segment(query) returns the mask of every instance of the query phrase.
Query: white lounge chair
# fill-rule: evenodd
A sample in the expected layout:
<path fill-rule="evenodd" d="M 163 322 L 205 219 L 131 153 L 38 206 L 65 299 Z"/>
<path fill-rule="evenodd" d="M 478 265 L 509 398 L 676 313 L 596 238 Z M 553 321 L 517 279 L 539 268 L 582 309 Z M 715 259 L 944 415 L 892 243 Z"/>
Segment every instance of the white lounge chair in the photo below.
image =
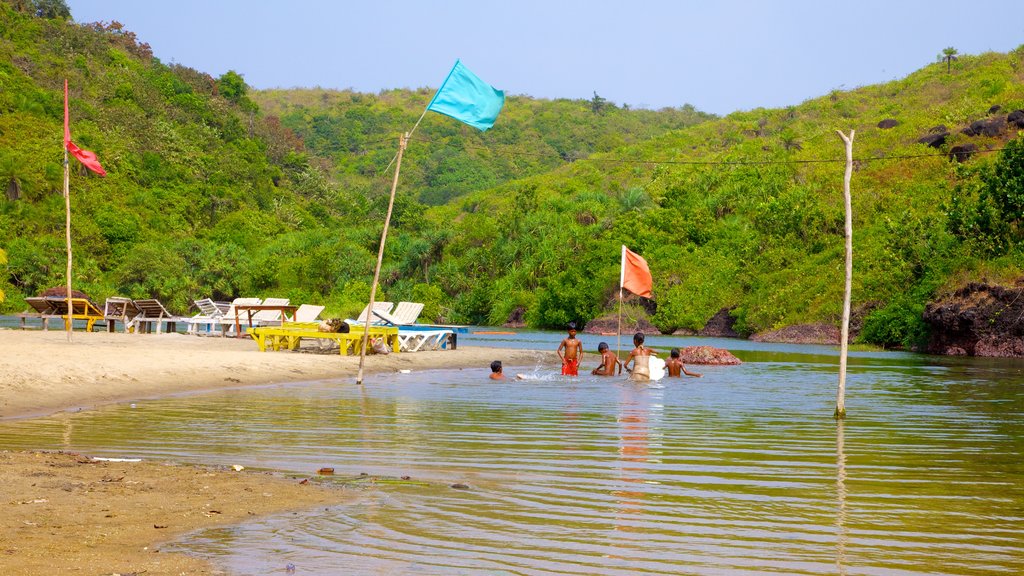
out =
<path fill-rule="evenodd" d="M 216 324 L 219 328 L 222 336 L 235 335 L 236 316 L 241 327 L 242 316 L 237 313 L 237 306 L 260 305 L 263 301 L 259 298 L 235 298 L 232 302 L 229 308 Z M 249 321 L 246 315 L 246 323 Z"/>
<path fill-rule="evenodd" d="M 155 325 L 157 335 L 162 333 L 165 323 L 169 332 L 175 332 L 177 322 L 187 322 L 188 318 L 176 316 L 169 312 L 158 299 L 140 299 L 132 301 L 140 314 L 135 317 L 133 322 L 137 327 L 137 333 L 149 333 L 153 331 Z"/>
<path fill-rule="evenodd" d="M 396 326 L 411 325 L 415 323 L 424 307 L 423 303 L 403 302 L 399 302 L 393 311 L 389 313 L 374 310 L 374 315 L 378 317 L 384 323 Z"/>
<path fill-rule="evenodd" d="M 380 322 L 372 318 L 378 313 L 389 313 L 395 305 L 391 302 L 383 301 L 374 302 L 373 311 L 373 315 L 370 314 L 369 304 L 366 306 L 355 320 L 346 320 L 347 323 L 352 324 L 362 324 L 369 322 L 372 324 Z"/>
<path fill-rule="evenodd" d="M 449 329 L 428 330 L 416 329 L 404 330 L 400 329 L 398 336 L 401 352 L 415 352 L 425 350 L 455 349 L 456 345 L 456 338 L 453 330 Z"/>
<path fill-rule="evenodd" d="M 282 322 L 282 311 L 278 310 L 260 310 L 251 315 L 251 326 L 279 326 Z M 264 299 L 261 305 L 268 306 L 286 306 L 290 305 L 290 299 L 286 298 L 271 298 Z M 250 326 L 248 314 L 243 318 L 240 313 L 240 318 L 245 320 L 246 326 Z"/>
<path fill-rule="evenodd" d="M 121 322 L 124 326 L 124 332 L 128 333 L 135 331 L 135 318 L 141 313 L 132 299 L 125 297 L 110 297 L 106 299 L 104 307 L 104 318 L 107 323 L 107 328 L 108 332 L 115 332 L 117 322 Z"/>
<path fill-rule="evenodd" d="M 189 334 L 198 334 L 198 330 L 200 326 L 205 326 L 206 332 L 210 332 L 213 326 L 219 326 L 220 319 L 223 317 L 230 304 L 225 304 L 224 309 L 216 302 L 211 299 L 207 298 L 193 301 L 199 310 L 199 313 L 186 320 L 188 326 L 187 330 Z"/>
<path fill-rule="evenodd" d="M 325 307 L 321 305 L 302 304 L 296 311 L 292 319 L 293 322 L 316 322 Z"/>

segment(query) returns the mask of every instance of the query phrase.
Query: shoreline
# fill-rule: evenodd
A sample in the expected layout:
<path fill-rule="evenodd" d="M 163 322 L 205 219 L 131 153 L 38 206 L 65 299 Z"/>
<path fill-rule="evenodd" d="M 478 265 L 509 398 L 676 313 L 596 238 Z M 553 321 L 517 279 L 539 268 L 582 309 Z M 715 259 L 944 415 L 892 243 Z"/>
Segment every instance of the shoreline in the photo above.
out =
<path fill-rule="evenodd" d="M 63 574 L 73 569 L 84 574 L 210 575 L 223 573 L 212 562 L 182 553 L 160 553 L 160 546 L 187 533 L 206 528 L 235 525 L 255 517 L 349 503 L 359 499 L 358 493 L 318 483 L 312 471 L 302 479 L 266 472 L 151 461 L 135 462 L 97 461 L 85 455 L 65 452 L 0 451 L 0 470 L 5 496 L 0 502 L 0 530 L 6 536 L 0 544 L 0 573 L 38 575 Z M 353 386 L 359 359 L 332 352 L 260 352 L 253 340 L 173 334 L 75 333 L 70 344 L 64 331 L 0 330 L 0 421 L 40 417 L 76 408 L 87 409 L 134 400 L 254 386 L 350 379 Z M 499 358 L 507 366 L 533 366 L 549 352 L 466 346 L 451 350 L 367 356 L 363 373 L 374 374 L 403 370 L 478 369 L 486 379 L 491 361 Z"/>
<path fill-rule="evenodd" d="M 301 352 L 275 351 L 260 352 L 253 340 L 176 334 L 143 334 L 74 332 L 71 344 L 63 331 L 0 330 L 0 420 L 39 417 L 70 409 L 92 409 L 103 405 L 183 393 L 281 383 L 290 383 L 351 378 L 353 385 L 358 369 L 358 357 L 317 351 L 304 345 Z M 431 351 L 367 356 L 364 367 L 365 374 L 414 370 L 476 368 L 487 371 L 491 360 L 500 359 L 507 366 L 533 366 L 546 352 L 470 346 L 463 346 L 455 350 Z"/>

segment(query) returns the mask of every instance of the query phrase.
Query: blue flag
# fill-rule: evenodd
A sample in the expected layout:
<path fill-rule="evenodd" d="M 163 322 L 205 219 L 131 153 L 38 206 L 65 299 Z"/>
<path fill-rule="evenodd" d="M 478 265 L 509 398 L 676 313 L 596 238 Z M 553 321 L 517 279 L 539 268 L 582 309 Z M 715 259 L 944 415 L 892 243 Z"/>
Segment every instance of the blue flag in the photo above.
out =
<path fill-rule="evenodd" d="M 427 109 L 449 116 L 478 129 L 484 131 L 492 127 L 504 105 L 504 92 L 495 89 L 483 81 L 457 60 L 450 73 L 429 104 Z"/>

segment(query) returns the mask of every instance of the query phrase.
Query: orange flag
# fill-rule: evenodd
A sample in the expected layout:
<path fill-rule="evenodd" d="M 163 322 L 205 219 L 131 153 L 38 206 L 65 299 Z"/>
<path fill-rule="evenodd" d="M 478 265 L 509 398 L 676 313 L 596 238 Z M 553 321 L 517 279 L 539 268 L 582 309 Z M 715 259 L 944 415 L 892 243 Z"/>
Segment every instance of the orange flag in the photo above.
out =
<path fill-rule="evenodd" d="M 95 153 L 80 148 L 72 142 L 70 136 L 68 106 L 68 84 L 65 78 L 64 91 L 64 140 L 67 150 L 84 165 L 89 169 L 101 176 L 105 176 L 106 174 Z"/>
<path fill-rule="evenodd" d="M 621 266 L 620 287 L 640 296 L 651 298 L 652 294 L 653 279 L 647 263 L 644 258 L 628 249 L 623 244 Z"/>

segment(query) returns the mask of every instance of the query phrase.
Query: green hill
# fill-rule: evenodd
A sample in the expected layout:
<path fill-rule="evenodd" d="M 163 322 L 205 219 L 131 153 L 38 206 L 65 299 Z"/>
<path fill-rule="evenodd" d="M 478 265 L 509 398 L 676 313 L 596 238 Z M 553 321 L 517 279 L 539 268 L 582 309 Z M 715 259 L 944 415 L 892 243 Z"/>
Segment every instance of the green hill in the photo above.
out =
<path fill-rule="evenodd" d="M 657 111 L 621 108 L 595 94 L 592 100 L 546 100 L 520 96 L 508 96 L 499 122 L 485 134 L 433 113 L 423 117 L 403 161 L 402 190 L 425 204 L 439 205 L 466 193 L 491 187 L 516 179 L 547 172 L 597 152 L 605 152 L 713 118 L 688 106 Z M 434 93 L 434 89 L 392 90 L 373 95 L 346 91 L 290 89 L 255 92 L 252 97 L 262 111 L 298 135 L 310 153 L 329 161 L 331 177 L 343 189 L 371 195 L 379 188 L 379 174 L 397 152 L 397 135 L 414 127 Z"/>
<path fill-rule="evenodd" d="M 1024 154 L 1009 113 L 1024 108 L 1024 48 L 1008 54 L 965 55 L 951 65 L 933 63 L 902 80 L 825 95 L 785 109 L 759 109 L 715 119 L 689 108 L 662 111 L 624 110 L 595 99 L 547 101 L 513 96 L 494 129 L 481 134 L 445 117 L 427 115 L 408 149 L 380 288 L 389 300 L 421 300 L 429 320 L 499 324 L 522 319 L 534 327 L 561 327 L 568 320 L 587 321 L 613 308 L 621 243 L 646 256 L 655 277 L 653 322 L 663 331 L 698 330 L 725 309 L 744 335 L 800 323 L 838 322 L 843 285 L 842 147 L 835 129 L 856 130 L 853 190 L 855 261 L 854 306 L 865 342 L 911 346 L 925 334 L 920 314 L 927 302 L 975 279 L 1009 283 L 1021 276 Z M 23 309 L 22 297 L 64 282 L 63 215 L 61 153 L 62 81 L 71 81 L 72 139 L 98 154 L 110 174 L 102 180 L 76 169 L 72 177 L 76 286 L 99 300 L 109 295 L 156 296 L 182 313 L 193 298 L 256 295 L 326 303 L 330 314 L 351 315 L 365 304 L 377 248 L 397 135 L 415 124 L 432 90 L 382 92 L 376 95 L 317 90 L 251 92 L 234 72 L 216 79 L 184 66 L 162 64 L 136 36 L 116 25 L 85 26 L 16 9 L 32 2 L 0 2 L 0 185 L 0 260 L 6 252 L 6 273 L 0 280 L 7 312 Z M 935 138 L 941 124 L 948 134 L 935 148 L 917 142 L 923 137 Z M 952 148 L 975 146 L 955 161 Z"/>

